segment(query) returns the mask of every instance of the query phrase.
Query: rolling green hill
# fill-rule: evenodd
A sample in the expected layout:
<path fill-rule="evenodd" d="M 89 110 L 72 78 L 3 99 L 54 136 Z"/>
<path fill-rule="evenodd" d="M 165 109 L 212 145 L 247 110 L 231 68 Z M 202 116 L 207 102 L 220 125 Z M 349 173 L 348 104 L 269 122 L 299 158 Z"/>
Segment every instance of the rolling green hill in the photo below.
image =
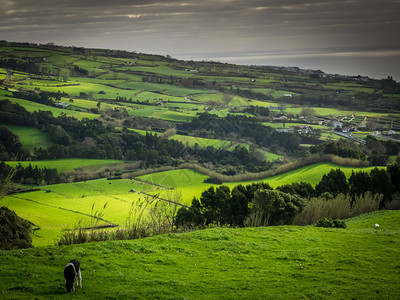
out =
<path fill-rule="evenodd" d="M 399 269 L 400 243 L 399 211 L 380 211 L 347 220 L 348 229 L 328 229 L 309 226 L 302 227 L 288 226 L 249 228 L 216 228 L 186 233 L 162 235 L 139 240 L 93 243 L 69 246 L 51 246 L 2 252 L 0 256 L 1 270 L 0 297 L 6 299 L 36 298 L 41 299 L 70 297 L 100 299 L 114 298 L 155 299 L 296 299 L 300 298 L 317 299 L 396 299 L 400 292 L 398 283 L 400 279 Z M 84 287 L 68 295 L 64 289 L 63 268 L 73 258 L 80 260 Z M 377 223 L 381 226 L 376 230 L 373 226 Z"/>

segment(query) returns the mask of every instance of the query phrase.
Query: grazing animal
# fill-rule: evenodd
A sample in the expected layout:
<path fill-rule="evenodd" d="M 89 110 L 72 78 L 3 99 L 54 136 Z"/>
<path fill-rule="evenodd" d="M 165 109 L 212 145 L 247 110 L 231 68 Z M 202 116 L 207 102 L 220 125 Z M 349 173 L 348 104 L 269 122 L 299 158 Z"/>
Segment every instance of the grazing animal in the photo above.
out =
<path fill-rule="evenodd" d="M 79 262 L 77 260 L 73 259 L 66 265 L 64 269 L 65 285 L 66 290 L 69 292 L 72 290 L 75 291 L 75 282 L 76 280 L 77 284 L 79 283 L 80 288 L 82 288 L 82 280 L 80 266 Z"/>

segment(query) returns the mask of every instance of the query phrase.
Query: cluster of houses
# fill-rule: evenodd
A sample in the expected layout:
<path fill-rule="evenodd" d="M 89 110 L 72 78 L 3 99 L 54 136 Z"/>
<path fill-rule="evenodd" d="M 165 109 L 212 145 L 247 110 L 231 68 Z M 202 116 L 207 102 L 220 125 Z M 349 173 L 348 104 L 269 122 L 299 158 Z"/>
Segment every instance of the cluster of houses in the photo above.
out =
<path fill-rule="evenodd" d="M 286 132 L 291 133 L 296 132 L 300 134 L 308 134 L 312 133 L 314 129 L 312 125 L 304 125 L 294 126 L 290 127 L 290 123 L 287 122 L 289 118 L 284 115 L 280 115 L 282 116 L 277 116 L 272 119 L 272 123 L 283 123 L 283 127 L 276 130 L 282 132 Z M 365 131 L 367 128 L 367 124 L 363 123 L 358 126 L 344 126 L 343 122 L 336 120 L 329 120 L 327 119 L 319 122 L 320 125 L 325 125 L 332 128 L 337 132 L 348 133 L 359 131 Z M 375 132 L 375 134 L 382 135 L 380 134 L 389 135 L 395 135 L 398 133 L 392 129 L 384 132 Z M 289 127 L 285 128 L 288 123 Z"/>

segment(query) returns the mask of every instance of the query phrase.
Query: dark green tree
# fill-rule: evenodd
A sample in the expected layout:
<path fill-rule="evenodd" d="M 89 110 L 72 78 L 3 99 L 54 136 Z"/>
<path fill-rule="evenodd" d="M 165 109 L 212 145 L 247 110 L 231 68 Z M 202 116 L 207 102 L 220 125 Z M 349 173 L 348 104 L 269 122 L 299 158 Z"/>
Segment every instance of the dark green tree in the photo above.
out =
<path fill-rule="evenodd" d="M 371 172 L 370 174 L 371 178 L 371 192 L 374 193 L 383 194 L 384 200 L 385 201 L 390 201 L 393 190 L 393 186 L 391 181 L 390 174 L 384 169 L 374 168 Z"/>
<path fill-rule="evenodd" d="M 387 167 L 387 171 L 390 175 L 391 180 L 393 187 L 393 192 L 400 192 L 400 167 L 398 163 L 395 163 Z"/>
<path fill-rule="evenodd" d="M 297 195 L 293 195 L 282 192 L 278 190 L 269 190 L 261 189 L 256 191 L 254 198 L 252 201 L 253 206 L 251 212 L 249 220 L 250 220 L 250 225 L 257 226 L 284 225 L 288 225 L 293 224 L 294 217 L 297 213 L 301 212 L 306 203 L 304 199 Z"/>
<path fill-rule="evenodd" d="M 365 193 L 366 192 L 371 190 L 371 177 L 369 173 L 362 171 L 354 172 L 353 170 L 352 173 L 348 180 L 349 182 L 349 189 L 351 194 L 354 195 L 360 195 Z"/>
<path fill-rule="evenodd" d="M 330 193 L 335 196 L 340 193 L 346 193 L 348 190 L 347 180 L 345 175 L 344 172 L 339 169 L 332 169 L 330 172 L 324 175 L 323 176 L 321 180 L 316 186 L 315 190 L 317 195 L 320 195 L 326 192 Z"/>

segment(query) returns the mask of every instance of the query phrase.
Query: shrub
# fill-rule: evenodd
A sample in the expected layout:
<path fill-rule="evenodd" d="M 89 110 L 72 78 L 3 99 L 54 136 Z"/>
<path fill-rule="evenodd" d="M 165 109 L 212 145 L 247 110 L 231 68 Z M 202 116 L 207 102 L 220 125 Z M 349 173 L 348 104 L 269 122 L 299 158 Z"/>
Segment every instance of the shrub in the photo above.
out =
<path fill-rule="evenodd" d="M 28 221 L 21 218 L 14 212 L 5 207 L 0 207 L 0 249 L 7 250 L 33 247 L 32 244 L 32 239 L 30 235 L 32 231 L 31 225 Z"/>
<path fill-rule="evenodd" d="M 317 227 L 332 228 L 334 227 L 334 223 L 333 223 L 332 219 L 324 218 L 318 220 L 315 226 Z"/>
<path fill-rule="evenodd" d="M 347 228 L 347 226 L 345 222 L 345 221 L 337 219 L 334 219 L 333 222 L 335 228 Z"/>
<path fill-rule="evenodd" d="M 333 228 L 345 228 L 347 227 L 346 223 L 342 220 L 336 219 L 333 220 L 329 218 L 322 218 L 321 220 L 320 218 L 316 224 L 316 227 Z"/>

